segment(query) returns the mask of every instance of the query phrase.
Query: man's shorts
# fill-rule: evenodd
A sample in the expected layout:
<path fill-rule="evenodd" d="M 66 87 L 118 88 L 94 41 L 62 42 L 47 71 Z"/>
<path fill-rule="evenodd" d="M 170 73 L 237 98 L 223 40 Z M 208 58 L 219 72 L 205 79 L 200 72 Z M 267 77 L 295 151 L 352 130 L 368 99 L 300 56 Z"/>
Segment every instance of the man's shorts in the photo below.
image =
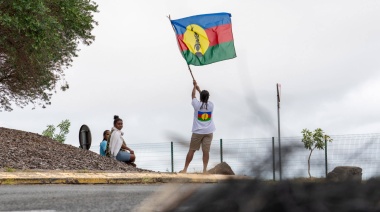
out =
<path fill-rule="evenodd" d="M 205 152 L 210 152 L 210 148 L 213 137 L 213 133 L 207 134 L 199 134 L 193 133 L 191 139 L 190 146 L 190 150 L 196 150 L 196 151 L 200 149 L 201 143 L 202 145 L 202 151 Z"/>

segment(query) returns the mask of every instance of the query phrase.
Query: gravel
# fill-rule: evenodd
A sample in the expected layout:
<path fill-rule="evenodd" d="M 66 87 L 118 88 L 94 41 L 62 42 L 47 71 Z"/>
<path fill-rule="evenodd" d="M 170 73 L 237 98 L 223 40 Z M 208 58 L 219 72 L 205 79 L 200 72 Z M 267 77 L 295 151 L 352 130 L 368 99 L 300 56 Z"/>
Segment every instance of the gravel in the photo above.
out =
<path fill-rule="evenodd" d="M 130 172 L 151 172 L 153 171 L 136 168 L 123 162 L 120 162 L 108 157 L 101 156 L 96 153 L 69 145 L 60 143 L 47 137 L 34 133 L 0 127 L 0 170 L 9 169 L 9 168 L 19 170 L 80 170 Z"/>

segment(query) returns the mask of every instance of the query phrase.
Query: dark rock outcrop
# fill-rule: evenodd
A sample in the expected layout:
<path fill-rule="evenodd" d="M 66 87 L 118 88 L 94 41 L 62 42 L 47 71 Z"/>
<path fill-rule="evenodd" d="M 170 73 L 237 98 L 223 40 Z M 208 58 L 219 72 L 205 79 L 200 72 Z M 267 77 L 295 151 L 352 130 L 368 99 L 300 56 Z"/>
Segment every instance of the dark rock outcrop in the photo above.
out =
<path fill-rule="evenodd" d="M 231 175 L 235 175 L 235 174 L 231 168 L 226 162 L 223 162 L 217 165 L 213 168 L 208 171 L 207 173 L 210 174 L 214 174 Z"/>
<path fill-rule="evenodd" d="M 362 180 L 362 168 L 353 166 L 337 166 L 339 167 L 335 167 L 333 171 L 329 172 L 327 175 L 327 180 L 333 182 L 341 182 L 348 181 L 357 182 L 361 182 Z"/>

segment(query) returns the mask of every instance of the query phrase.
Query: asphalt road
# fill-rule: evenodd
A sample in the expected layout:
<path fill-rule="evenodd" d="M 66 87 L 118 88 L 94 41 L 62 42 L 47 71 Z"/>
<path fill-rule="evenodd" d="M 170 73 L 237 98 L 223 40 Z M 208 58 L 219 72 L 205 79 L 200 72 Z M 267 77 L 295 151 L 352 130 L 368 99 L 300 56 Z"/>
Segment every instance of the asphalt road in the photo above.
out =
<path fill-rule="evenodd" d="M 0 211 L 130 211 L 146 198 L 159 188 L 163 184 L 156 184 L 152 185 L 8 185 L 0 185 Z"/>

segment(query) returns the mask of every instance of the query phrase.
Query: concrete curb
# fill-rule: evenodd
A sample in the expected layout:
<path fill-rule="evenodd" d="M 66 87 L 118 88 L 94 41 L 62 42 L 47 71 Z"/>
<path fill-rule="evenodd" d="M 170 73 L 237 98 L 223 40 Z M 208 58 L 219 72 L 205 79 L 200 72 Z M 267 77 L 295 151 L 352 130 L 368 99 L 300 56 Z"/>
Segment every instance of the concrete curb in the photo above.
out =
<path fill-rule="evenodd" d="M 248 177 L 240 176 L 212 175 L 190 174 L 180 174 L 158 173 L 84 173 L 62 172 L 0 172 L 0 185 L 34 184 L 142 184 L 165 183 L 217 183 L 230 180 L 235 180 L 240 179 L 242 180 L 253 179 Z"/>

